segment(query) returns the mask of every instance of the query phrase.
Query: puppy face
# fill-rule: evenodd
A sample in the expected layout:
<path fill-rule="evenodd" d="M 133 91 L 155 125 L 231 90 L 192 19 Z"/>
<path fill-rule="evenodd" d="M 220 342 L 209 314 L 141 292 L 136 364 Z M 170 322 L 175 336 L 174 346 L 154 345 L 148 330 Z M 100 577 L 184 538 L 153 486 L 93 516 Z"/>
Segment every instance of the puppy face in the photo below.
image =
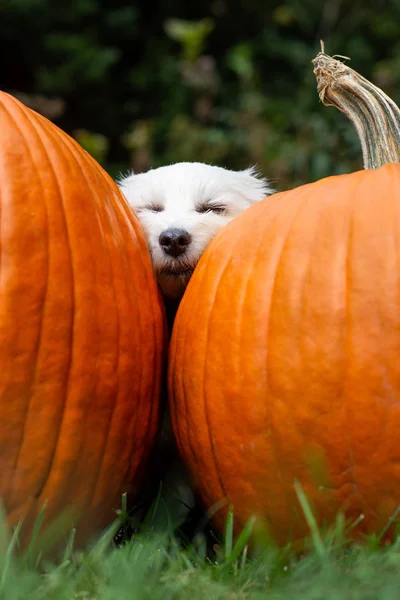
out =
<path fill-rule="evenodd" d="M 133 174 L 119 181 L 119 187 L 138 216 L 146 236 L 158 282 L 165 297 L 179 299 L 183 294 L 194 268 L 209 243 L 225 225 L 251 205 L 269 195 L 272 191 L 267 181 L 257 176 L 253 168 L 237 172 L 200 163 L 179 163 L 148 171 L 143 174 Z"/>

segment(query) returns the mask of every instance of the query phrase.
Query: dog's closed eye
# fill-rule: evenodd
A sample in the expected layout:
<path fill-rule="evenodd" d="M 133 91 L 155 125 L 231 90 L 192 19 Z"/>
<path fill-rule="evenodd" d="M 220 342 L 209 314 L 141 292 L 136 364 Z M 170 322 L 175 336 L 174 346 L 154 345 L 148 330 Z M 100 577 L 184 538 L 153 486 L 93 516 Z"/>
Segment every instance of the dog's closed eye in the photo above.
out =
<path fill-rule="evenodd" d="M 150 212 L 159 213 L 157 212 L 162 212 L 164 211 L 164 207 L 160 204 L 151 203 L 149 204 L 144 206 L 136 210 L 139 212 L 146 210 Z"/>
<path fill-rule="evenodd" d="M 196 208 L 196 212 L 203 214 L 205 213 L 212 212 L 216 214 L 223 214 L 226 210 L 226 206 L 222 204 L 218 204 L 211 202 L 206 202 L 199 204 Z"/>

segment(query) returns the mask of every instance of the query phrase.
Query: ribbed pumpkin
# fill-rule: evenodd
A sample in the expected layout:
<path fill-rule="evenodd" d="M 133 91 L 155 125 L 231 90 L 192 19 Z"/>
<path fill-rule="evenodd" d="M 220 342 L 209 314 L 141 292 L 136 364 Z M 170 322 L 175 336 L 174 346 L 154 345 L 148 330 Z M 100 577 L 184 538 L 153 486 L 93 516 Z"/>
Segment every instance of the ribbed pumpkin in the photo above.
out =
<path fill-rule="evenodd" d="M 46 522 L 50 523 L 68 509 L 76 516 L 64 526 L 77 525 L 77 541 L 83 541 L 115 518 L 114 510 L 120 507 L 122 492 L 136 492 L 140 483 L 138 477 L 153 441 L 158 421 L 158 404 L 164 346 L 164 324 L 162 307 L 144 239 L 137 221 L 114 182 L 82 148 L 58 128 L 7 94 L 0 92 L 0 496 L 12 526 L 23 516 L 22 541 L 26 540 L 42 506 L 47 502 Z"/>
<path fill-rule="evenodd" d="M 350 519 L 365 515 L 358 531 L 380 532 L 400 504 L 400 164 L 389 165 L 325 179 L 288 192 L 272 195 L 231 222 L 209 246 L 193 275 L 177 314 L 172 338 L 169 376 L 170 408 L 177 442 L 207 509 L 220 501 L 232 502 L 238 531 L 252 514 L 263 518 L 274 538 L 281 543 L 300 539 L 308 531 L 293 484 L 298 480 L 309 499 L 319 521 L 331 523 L 340 510 Z M 331 88 L 319 86 L 326 102 L 338 104 L 347 97 L 346 114 L 354 116 L 349 97 L 356 114 L 366 115 L 367 131 L 362 140 L 367 159 L 386 148 L 399 163 L 399 110 L 379 91 L 341 63 L 321 54 L 316 65 L 317 74 L 327 78 L 333 63 L 334 80 Z M 215 523 L 222 528 L 227 508 L 216 513 Z M 371 118 L 381 135 L 371 138 Z"/>

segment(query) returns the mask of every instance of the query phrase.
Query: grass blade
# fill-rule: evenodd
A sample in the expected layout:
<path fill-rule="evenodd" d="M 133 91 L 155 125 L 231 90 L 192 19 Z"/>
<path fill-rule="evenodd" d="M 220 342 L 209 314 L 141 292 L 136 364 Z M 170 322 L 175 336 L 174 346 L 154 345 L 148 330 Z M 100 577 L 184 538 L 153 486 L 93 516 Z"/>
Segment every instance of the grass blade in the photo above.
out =
<path fill-rule="evenodd" d="M 400 512 L 400 505 L 399 505 L 389 519 L 385 526 L 381 532 L 378 537 L 378 541 L 380 542 L 389 529 L 395 521 L 398 516 Z"/>
<path fill-rule="evenodd" d="M 237 539 L 231 553 L 231 563 L 238 559 L 240 555 L 244 550 L 248 543 L 254 527 L 256 520 L 255 516 L 248 520 Z"/>
<path fill-rule="evenodd" d="M 35 562 L 37 562 L 33 560 L 34 555 L 34 551 L 38 541 L 39 535 L 43 522 L 47 506 L 46 503 L 44 503 L 35 521 L 30 541 L 28 547 L 23 556 L 23 560 L 26 565 L 30 566 L 34 566 Z"/>
<path fill-rule="evenodd" d="M 321 559 L 325 559 L 326 555 L 325 547 L 324 546 L 317 523 L 307 498 L 300 483 L 296 480 L 294 483 L 294 487 L 305 518 L 310 531 L 313 542 L 316 552 Z"/>
<path fill-rule="evenodd" d="M 224 539 L 224 554 L 226 562 L 231 560 L 233 544 L 233 536 L 234 518 L 233 507 L 230 505 L 228 509 L 228 512 L 225 524 Z"/>

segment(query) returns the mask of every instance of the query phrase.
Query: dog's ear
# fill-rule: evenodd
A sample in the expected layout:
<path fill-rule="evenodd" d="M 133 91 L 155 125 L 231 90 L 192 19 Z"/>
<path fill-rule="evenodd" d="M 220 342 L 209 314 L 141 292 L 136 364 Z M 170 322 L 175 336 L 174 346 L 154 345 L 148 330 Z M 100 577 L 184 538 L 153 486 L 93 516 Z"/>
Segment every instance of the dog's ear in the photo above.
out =
<path fill-rule="evenodd" d="M 116 182 L 118 186 L 122 189 L 122 188 L 127 187 L 132 183 L 136 176 L 134 172 L 132 171 L 127 172 L 129 173 L 124 174 L 120 173 L 116 178 Z"/>
<path fill-rule="evenodd" d="M 131 171 L 125 175 L 121 174 L 116 178 L 116 182 L 121 191 L 127 199 L 129 204 L 134 208 L 136 207 L 138 203 L 137 201 L 138 197 L 136 192 L 137 186 L 136 187 L 137 181 L 140 176 Z"/>
<path fill-rule="evenodd" d="M 236 183 L 236 189 L 251 205 L 261 200 L 275 192 L 275 191 L 271 186 L 268 180 L 260 174 L 255 166 L 250 167 L 250 168 L 237 172 Z"/>

